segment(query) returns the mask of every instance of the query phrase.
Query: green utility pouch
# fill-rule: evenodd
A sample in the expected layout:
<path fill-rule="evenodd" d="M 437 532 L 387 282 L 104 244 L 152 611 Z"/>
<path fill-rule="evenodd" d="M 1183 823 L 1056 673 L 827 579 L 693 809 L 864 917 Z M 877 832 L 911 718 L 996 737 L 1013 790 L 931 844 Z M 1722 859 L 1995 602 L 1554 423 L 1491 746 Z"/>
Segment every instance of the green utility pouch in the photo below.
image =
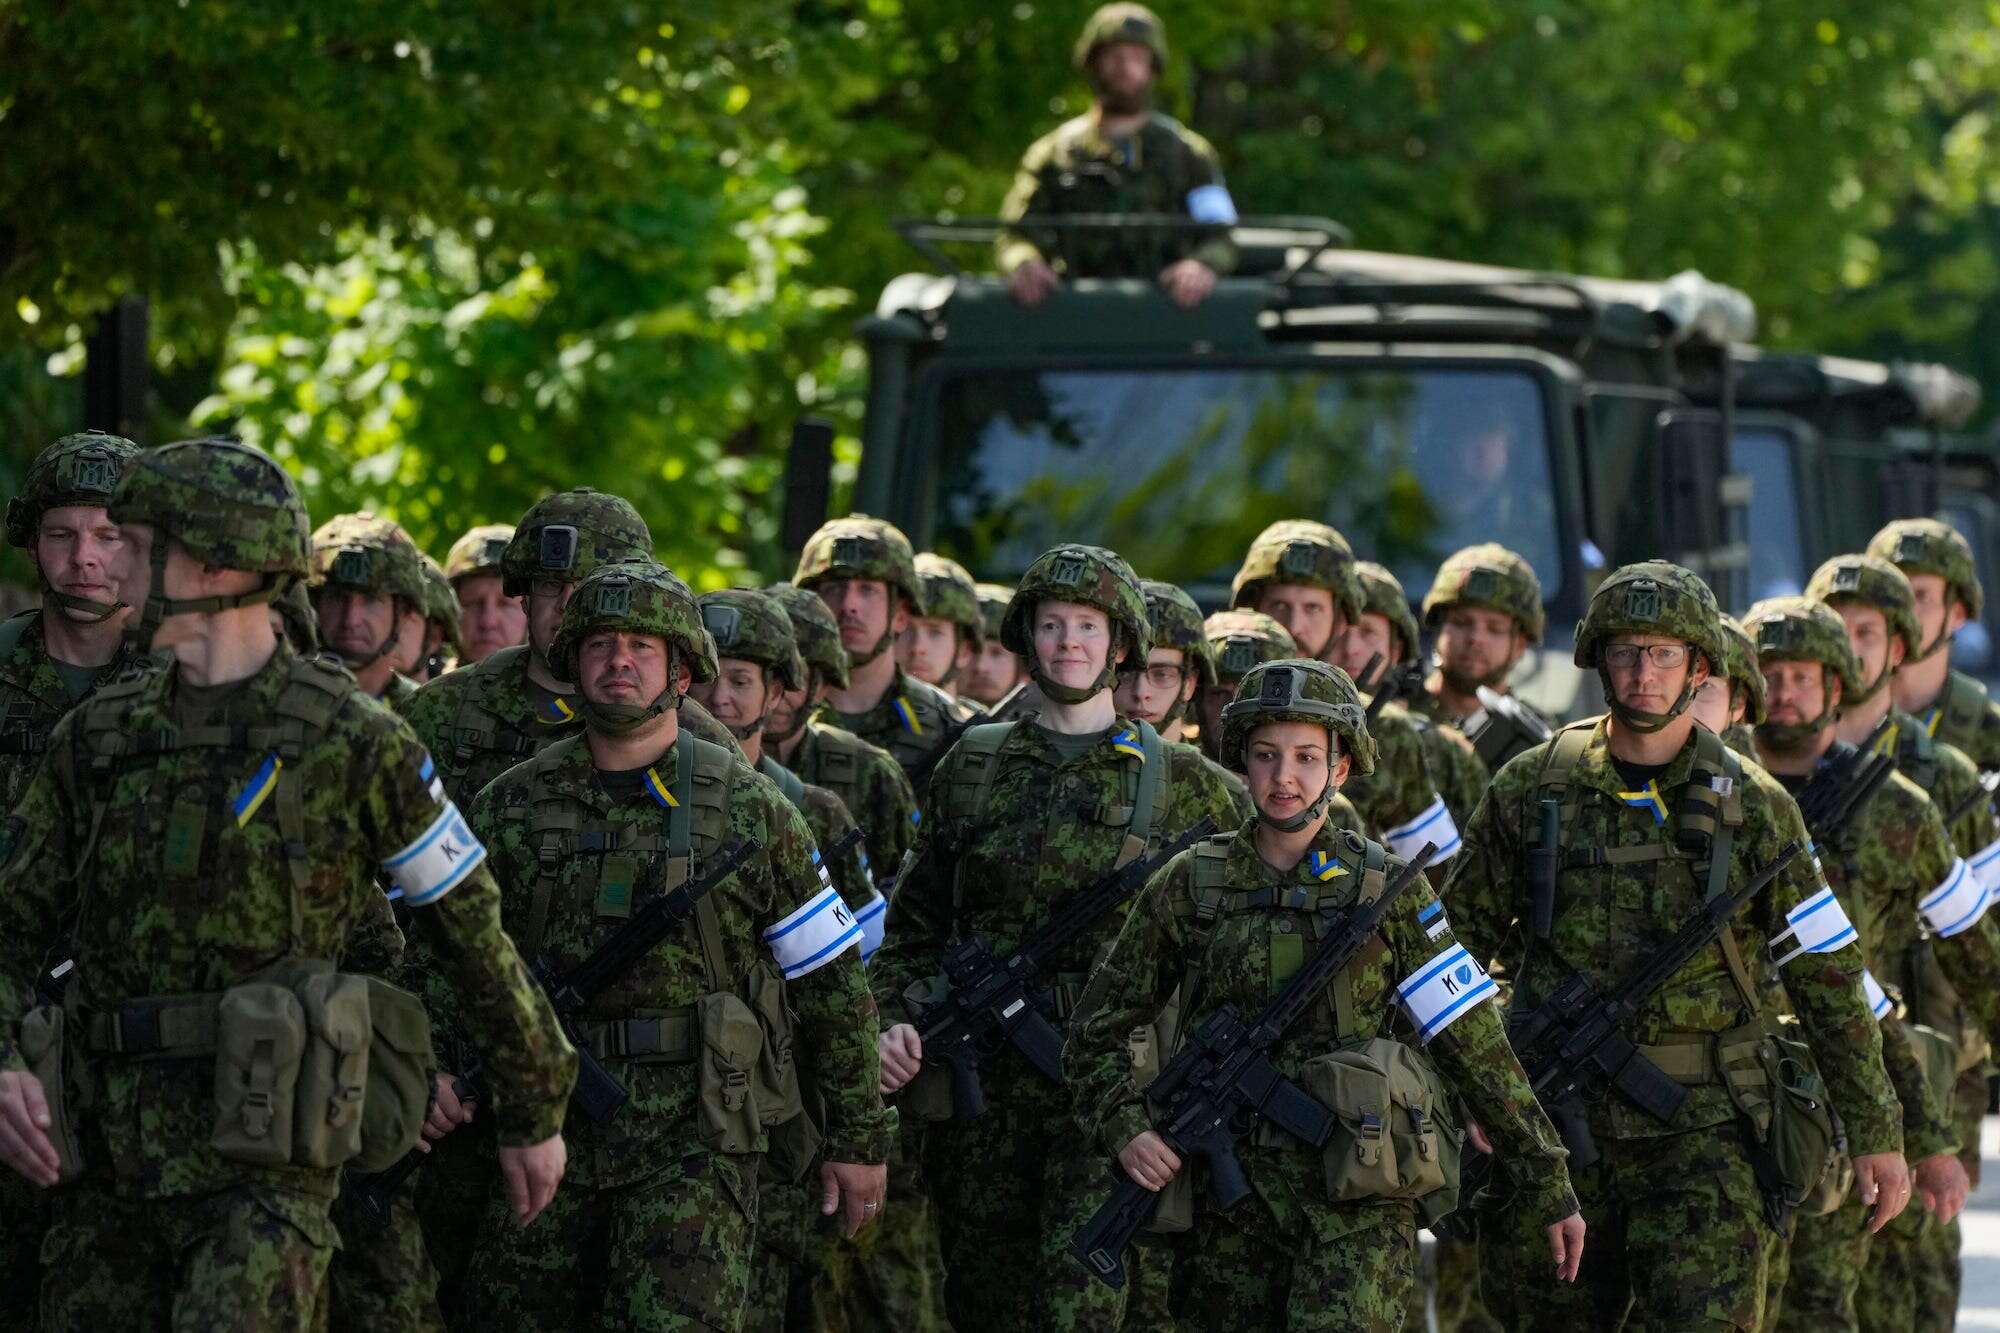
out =
<path fill-rule="evenodd" d="M 922 1122 L 945 1122 L 955 1118 L 949 1069 L 941 1062 L 926 1060 L 915 1077 L 896 1095 L 898 1109 Z M 918 1020 L 931 1009 L 943 1002 L 949 993 L 949 982 L 941 974 L 914 982 L 905 988 L 905 1001 L 911 1015 Z"/>
<path fill-rule="evenodd" d="M 1450 1118 L 1450 1097 L 1423 1054 L 1390 1038 L 1373 1038 L 1360 1044 L 1311 1058 L 1302 1069 L 1302 1086 L 1335 1113 L 1336 1125 L 1322 1153 L 1327 1197 L 1335 1203 L 1379 1198 L 1425 1200 L 1443 1193 L 1425 1212 L 1441 1215 L 1456 1205 L 1460 1151 L 1457 1130 Z"/>
<path fill-rule="evenodd" d="M 214 1086 L 215 1120 L 210 1143 L 227 1160 L 260 1167 L 288 1166 L 294 1157 L 295 1097 L 307 1040 L 307 1021 L 300 1000 L 290 987 L 270 982 L 251 982 L 224 991 L 217 1005 Z"/>
<path fill-rule="evenodd" d="M 68 1017 L 63 1007 L 44 1004 L 30 1009 L 19 1022 L 19 1044 L 24 1060 L 41 1085 L 51 1122 L 47 1134 L 59 1157 L 59 1183 L 67 1183 L 79 1177 L 83 1168 L 81 1141 L 75 1122 L 75 1103 L 68 1075 Z"/>
<path fill-rule="evenodd" d="M 363 976 L 329 972 L 304 979 L 296 993 L 304 1014 L 307 1036 L 294 1095 L 296 1108 L 293 1165 L 327 1169 L 345 1165 L 360 1153 L 372 1031 L 367 980 Z"/>
<path fill-rule="evenodd" d="M 763 1029 L 755 1013 L 741 998 L 726 991 L 701 996 L 695 1004 L 697 1028 L 701 1039 L 698 1079 L 698 1133 L 702 1143 L 711 1150 L 734 1155 L 751 1154 L 760 1151 L 763 1126 L 755 1090 L 764 1043 Z"/>
<path fill-rule="evenodd" d="M 1923 1070 L 1926 1083 L 1944 1105 L 1950 1106 L 1957 1078 L 1966 1068 L 1961 1063 L 1964 1046 L 1950 1034 L 1924 1023 L 1904 1021 L 1904 1030 Z"/>
<path fill-rule="evenodd" d="M 818 1122 L 805 1109 L 794 1046 L 795 1021 L 781 974 L 773 965 L 761 962 L 753 969 L 748 984 L 749 1005 L 759 1021 L 764 1036 L 752 1093 L 763 1125 L 769 1132 L 766 1162 L 784 1180 L 803 1180 L 824 1141 Z"/>
<path fill-rule="evenodd" d="M 1839 1135 L 1825 1084 L 1806 1044 L 1786 1035 L 1770 1034 L 1756 1043 L 1753 1062 L 1725 1056 L 1721 1067 L 1732 1097 L 1757 1134 L 1784 1192 L 1786 1202 L 1794 1209 L 1801 1209 L 1810 1201 L 1823 1204 L 1828 1192 L 1822 1189 L 1838 1148 Z"/>
<path fill-rule="evenodd" d="M 1180 993 L 1178 989 L 1170 996 L 1154 1026 L 1136 1029 L 1127 1037 L 1132 1059 L 1132 1075 L 1137 1087 L 1143 1091 L 1151 1085 L 1162 1067 L 1165 1052 L 1175 1050 L 1180 1016 Z M 1176 1234 L 1191 1230 L 1194 1222 L 1195 1196 L 1192 1170 L 1182 1169 L 1158 1195 L 1154 1212 L 1146 1230 L 1156 1234 Z"/>
<path fill-rule="evenodd" d="M 436 1074 L 430 1024 L 424 1005 L 415 995 L 370 975 L 366 979 L 369 1023 L 372 1030 L 366 1091 L 361 1119 L 359 1152 L 347 1166 L 365 1172 L 384 1171 L 416 1148 L 430 1104 Z"/>

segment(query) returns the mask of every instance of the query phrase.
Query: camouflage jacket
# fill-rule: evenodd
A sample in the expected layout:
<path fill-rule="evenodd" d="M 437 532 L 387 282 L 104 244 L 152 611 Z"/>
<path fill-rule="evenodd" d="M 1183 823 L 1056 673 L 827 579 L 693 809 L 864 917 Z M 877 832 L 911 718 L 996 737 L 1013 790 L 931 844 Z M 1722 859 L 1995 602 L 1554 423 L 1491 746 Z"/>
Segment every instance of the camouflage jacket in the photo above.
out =
<path fill-rule="evenodd" d="M 400 715 L 406 715 L 409 703 L 413 700 L 420 687 L 417 683 L 401 673 L 397 672 L 392 674 L 380 698 L 380 702 Z"/>
<path fill-rule="evenodd" d="M 840 796 L 824 787 L 804 782 L 765 753 L 755 766 L 758 772 L 771 779 L 790 800 L 792 796 L 791 783 L 798 783 L 798 796 L 792 802 L 805 819 L 817 846 L 824 852 L 857 825 Z M 877 896 L 865 840 L 838 857 L 823 860 L 836 890 L 866 929 L 868 922 L 863 920 L 863 913 L 873 912 Z M 873 944 L 863 942 L 863 961 L 872 950 Z"/>
<path fill-rule="evenodd" d="M 1950 824 L 1947 831 L 1958 854 L 1971 862 L 1994 848 L 1996 838 L 2000 838 L 2000 824 L 1991 801 L 1973 799 L 1979 786 L 1980 769 L 1962 748 L 1931 736 L 1919 719 L 1903 710 L 1891 710 L 1891 725 L 1877 749 L 1894 755 L 1899 772 L 1925 791 L 1943 816 L 1971 802 L 1971 807 Z"/>
<path fill-rule="evenodd" d="M 1688 918 L 1702 891 L 1691 859 L 1678 852 L 1679 795 L 1693 774 L 1699 729 L 1646 792 L 1627 793 L 1608 751 L 1604 718 L 1588 724 L 1588 742 L 1569 777 L 1561 839 L 1564 851 L 1551 944 L 1528 950 L 1519 923 L 1529 909 L 1526 858 L 1551 740 L 1505 764 L 1475 814 L 1445 891 L 1461 937 L 1476 958 L 1497 958 L 1516 982 L 1514 1004 L 1530 1004 L 1581 968 L 1606 990 L 1621 983 Z M 1862 951 L 1851 941 L 1833 951 L 1803 954 L 1783 967 L 1784 981 L 1856 1155 L 1901 1149 L 1899 1108 L 1882 1066 L 1881 1035 L 1862 987 Z M 1627 1031 L 1634 1041 L 1649 1045 L 1698 1040 L 1745 1025 L 1751 1016 L 1719 946 L 1700 953 L 1645 1005 Z M 1754 763 L 1744 763 L 1739 792 L 1743 822 L 1732 839 L 1730 881 L 1753 874 L 1790 842 L 1807 837 L 1796 805 L 1775 779 Z M 1743 909 L 1729 927 L 1745 961 L 1760 956 L 1767 941 L 1788 930 L 1788 914 L 1827 887 L 1812 860 L 1801 855 Z M 1591 1107 L 1591 1129 L 1609 1137 L 1650 1137 L 1724 1124 L 1736 1115 L 1726 1088 L 1713 1084 L 1692 1087 L 1680 1114 L 1665 1127 L 1619 1096 L 1608 1097 Z M 1669 849 L 1668 858 L 1605 862 L 1607 852 L 1654 847 Z"/>
<path fill-rule="evenodd" d="M 950 738 L 953 728 L 975 714 L 943 690 L 910 676 L 899 666 L 888 688 L 872 709 L 860 714 L 845 714 L 822 703 L 813 720 L 834 726 L 888 752 L 907 774 Z"/>
<path fill-rule="evenodd" d="M 1415 719 L 1401 704 L 1386 703 L 1368 725 L 1377 746 L 1377 763 L 1371 776 L 1351 776 L 1343 790 L 1366 822 L 1368 835 L 1380 840 L 1399 856 L 1411 856 L 1427 841 L 1437 843 L 1436 865 L 1440 873 L 1458 849 L 1459 829 L 1425 760 L 1424 745 Z"/>
<path fill-rule="evenodd" d="M 887 751 L 837 727 L 814 721 L 806 725 L 786 764 L 808 784 L 823 787 L 838 796 L 862 828 L 870 866 L 893 876 L 916 836 L 919 815 L 916 798 L 903 769 Z"/>
<path fill-rule="evenodd" d="M 1065 762 L 1036 723 L 1016 723 L 995 754 L 983 812 L 977 819 L 956 814 L 963 800 L 953 789 L 972 780 L 961 745 L 945 756 L 932 778 L 932 818 L 923 822 L 892 899 L 888 937 L 869 972 L 886 1026 L 910 1021 L 904 990 L 939 972 L 938 946 L 957 930 L 971 933 L 1002 957 L 1049 917 L 1054 906 L 1111 870 L 1123 845 L 1141 757 L 1113 741 L 1131 729 L 1122 717 L 1099 744 Z M 1167 746 L 1148 841 L 1156 847 L 1207 815 L 1221 817 L 1197 757 L 1184 746 Z M 1052 966 L 1060 984 L 1077 992 L 1098 950 L 1114 935 L 1124 912 L 1113 911 L 1074 941 Z M 997 1062 L 1026 1069 L 1025 1061 Z"/>
<path fill-rule="evenodd" d="M 573 967 L 614 933 L 632 909 L 664 891 L 666 808 L 649 790 L 614 799 L 600 782 L 584 738 L 576 737 L 502 775 L 476 798 L 467 817 L 490 848 L 507 930 L 561 969 Z M 772 783 L 738 759 L 730 770 L 726 810 L 727 836 L 755 841 L 763 851 L 706 895 L 715 907 L 725 975 L 711 978 L 696 929 L 691 926 L 659 945 L 589 1011 L 593 1020 L 657 1017 L 723 988 L 744 995 L 756 968 L 777 966 L 763 933 L 820 894 L 823 883 L 809 826 Z M 855 947 L 848 945 L 784 985 L 795 1018 L 800 1068 L 824 1097 L 828 1157 L 835 1161 L 882 1162 L 893 1137 L 896 1117 L 881 1104 L 874 1010 Z M 572 1118 L 571 1178 L 576 1184 L 603 1189 L 657 1173 L 662 1161 L 697 1151 L 697 1064 L 613 1059 L 609 1067 L 631 1093 L 623 1112 L 605 1125 Z M 537 808 L 552 805 L 575 813 L 587 830 L 607 826 L 621 834 L 615 854 L 569 848 L 552 859 L 553 881 L 543 886 L 534 830 Z M 668 791 L 683 737 L 651 767 Z M 609 873 L 619 860 L 627 882 L 615 909 L 606 905 Z M 546 926 L 539 940 L 529 939 L 537 894 L 547 892 Z M 691 875 L 713 848 L 696 818 Z M 640 839 L 656 840 L 655 849 L 634 846 Z"/>
<path fill-rule="evenodd" d="M 536 1143 L 560 1129 L 575 1058 L 500 924 L 498 887 L 434 775 L 431 759 L 403 723 L 357 691 L 338 666 L 301 662 L 282 644 L 269 663 L 224 696 L 198 725 L 184 720 L 178 669 L 169 667 L 111 685 L 57 726 L 46 763 L 0 834 L 10 892 L 0 898 L 0 1033 L 13 1034 L 39 972 L 68 947 L 58 928 L 82 894 L 90 896 L 75 947 L 77 995 L 84 1008 L 104 1015 L 143 997 L 220 992 L 283 958 L 338 960 L 349 953 L 353 932 L 384 917 L 380 874 L 407 888 L 419 927 L 432 934 L 486 1054 L 503 1142 Z M 124 1190 L 150 1196 L 199 1193 L 251 1179 L 331 1193 L 332 1173 L 295 1168 L 256 1169 L 225 1162 L 210 1148 L 215 1076 L 210 1058 L 132 1060 L 106 1055 L 88 1060 L 86 1154 Z M 330 723 L 291 754 L 276 709 L 308 686 L 333 701 Z M 309 861 L 292 864 L 281 828 L 290 785 L 300 805 Z M 455 880 L 429 866 L 435 848 L 457 849 Z M 0 1041 L 0 1065 L 20 1068 L 19 1052 Z"/>
<path fill-rule="evenodd" d="M 28 611 L 0 625 L 0 731 L 0 800 L 9 811 L 18 802 L 40 762 L 56 723 L 76 705 L 47 650 L 41 628 L 42 611 Z M 101 686 L 123 672 L 126 662 L 123 653 L 96 674 L 95 686 Z"/>
<path fill-rule="evenodd" d="M 1461 828 L 1468 823 L 1491 777 L 1491 773 L 1462 732 L 1451 726 L 1432 721 L 1417 714 L 1413 716 L 1418 729 L 1427 768 L 1434 780 L 1455 825 Z"/>
<path fill-rule="evenodd" d="M 1202 847 L 1182 852 L 1156 874 L 1093 975 L 1064 1054 L 1080 1123 L 1109 1156 L 1150 1125 L 1135 1079 L 1126 1034 L 1155 1020 L 1192 965 L 1200 970 L 1198 1010 L 1180 1015 L 1180 1030 L 1191 1031 L 1214 1009 L 1229 1003 L 1248 1019 L 1264 1008 L 1358 895 L 1365 845 L 1355 834 L 1324 826 L 1301 861 L 1287 872 L 1272 868 L 1257 852 L 1254 821 L 1208 842 L 1209 854 L 1223 853 L 1221 910 L 1197 957 L 1192 936 L 1198 900 L 1194 866 Z M 1528 1214 L 1553 1224 L 1576 1210 L 1560 1143 L 1507 1042 L 1497 1004 L 1476 1003 L 1437 1031 L 1423 1050 L 1491 1138 Z M 1450 924 L 1427 882 L 1419 880 L 1394 903 L 1377 939 L 1286 1033 L 1273 1054 L 1280 1072 L 1296 1080 L 1310 1056 L 1386 1034 L 1417 1046 L 1416 1033 L 1396 1001 L 1396 986 L 1457 949 Z M 1297 1144 L 1265 1147 L 1251 1142 L 1243 1153 L 1250 1180 L 1281 1220 L 1296 1214 L 1296 1199 L 1324 1199 L 1320 1154 Z M 1331 1205 L 1355 1213 L 1358 1227 L 1376 1219 L 1383 1208 L 1409 1209 L 1408 1202 Z M 1268 889 L 1300 894 L 1302 906 L 1247 900 L 1244 895 Z"/>
<path fill-rule="evenodd" d="M 1945 686 L 1921 718 L 1932 736 L 1962 750 L 1984 771 L 2000 770 L 2000 704 L 1989 697 L 1984 686 L 1963 672 L 1952 670 L 1947 674 Z"/>
<path fill-rule="evenodd" d="M 1218 156 L 1204 138 L 1157 111 L 1131 138 L 1110 140 L 1098 133 L 1094 112 L 1075 117 L 1036 141 L 1026 152 L 1000 210 L 1009 221 L 1067 214 L 1162 214 L 1189 217 L 1203 198 L 1198 191 L 1226 189 Z M 1152 278 L 1178 258 L 1195 257 L 1220 274 L 1235 267 L 1236 251 L 1223 227 L 1166 232 L 1135 228 L 1129 233 L 1071 233 L 1028 227 L 1004 234 L 997 245 L 997 264 L 1004 274 L 1033 259 L 1043 259 L 1075 276 Z"/>

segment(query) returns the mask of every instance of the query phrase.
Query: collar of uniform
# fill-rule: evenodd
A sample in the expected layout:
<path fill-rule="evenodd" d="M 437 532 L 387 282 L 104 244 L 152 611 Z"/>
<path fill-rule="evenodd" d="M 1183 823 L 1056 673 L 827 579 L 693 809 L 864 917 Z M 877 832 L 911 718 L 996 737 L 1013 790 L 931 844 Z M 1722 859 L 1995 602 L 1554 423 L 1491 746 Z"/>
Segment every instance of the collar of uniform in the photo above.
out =
<path fill-rule="evenodd" d="M 1076 141 L 1079 149 L 1097 156 L 1108 157 L 1119 155 L 1119 145 L 1132 145 L 1135 151 L 1131 162 L 1121 161 L 1121 165 L 1132 166 L 1143 160 L 1143 150 L 1139 148 L 1145 138 L 1162 125 L 1162 113 L 1149 107 L 1146 117 L 1129 136 L 1115 140 L 1106 137 L 1101 131 L 1096 114 L 1088 110 L 1078 118 L 1083 127 Z"/>
<path fill-rule="evenodd" d="M 1144 763 L 1144 755 L 1137 722 L 1118 714 L 1100 742 L 1070 762 Z M 1061 766 L 1065 761 L 1047 737 L 1046 730 L 1037 722 L 1025 720 L 1011 728 L 1001 747 L 1000 753 L 1028 755 L 1053 766 Z M 1166 758 L 1163 748 L 1162 761 Z"/>
<path fill-rule="evenodd" d="M 554 743 L 545 753 L 553 758 L 541 773 L 541 797 L 553 796 L 574 800 L 599 813 L 639 801 L 638 796 L 629 801 L 615 800 L 607 794 L 597 779 L 595 766 L 585 736 L 581 732 Z M 670 789 L 676 770 L 678 747 L 689 739 L 683 734 L 649 766 Z M 655 808 L 658 803 L 649 796 L 643 798 L 647 808 Z"/>
<path fill-rule="evenodd" d="M 1295 885 L 1320 892 L 1337 891 L 1343 886 L 1358 885 L 1362 867 L 1362 854 L 1348 840 L 1349 834 L 1326 823 L 1317 831 L 1306 853 L 1289 872 L 1281 872 L 1264 860 L 1257 850 L 1255 839 L 1256 822 L 1253 818 L 1230 842 L 1228 883 L 1233 890 L 1252 891 L 1272 886 Z"/>
<path fill-rule="evenodd" d="M 532 652 L 526 645 L 516 645 L 493 654 L 489 662 L 507 652 L 514 655 L 495 664 L 494 669 L 475 679 L 475 687 L 481 691 L 483 703 L 489 712 L 525 729 L 531 726 L 546 732 L 560 726 L 576 725 L 581 730 L 578 710 L 572 707 L 572 717 L 557 722 L 545 717 L 536 701 L 541 692 L 527 674 Z"/>
<path fill-rule="evenodd" d="M 1628 788 L 1612 760 L 1606 733 L 1608 716 L 1597 719 L 1590 739 L 1570 775 L 1571 783 L 1601 791 L 1617 802 Z M 1665 800 L 1671 801 L 1671 794 L 1687 783 L 1692 770 L 1698 739 L 1695 730 L 1691 729 L 1683 746 L 1656 780 L 1657 789 Z"/>
<path fill-rule="evenodd" d="M 277 703 L 289 680 L 296 654 L 287 641 L 280 637 L 270 658 L 258 671 L 228 692 L 220 716 L 210 720 L 218 722 L 240 721 L 253 724 L 267 722 L 274 717 Z M 173 702 L 181 687 L 180 668 L 177 660 L 169 669 L 160 673 L 152 689 L 147 692 L 145 706 L 156 711 L 156 718 L 143 722 L 136 714 L 130 724 L 135 731 L 154 724 L 178 731 Z"/>

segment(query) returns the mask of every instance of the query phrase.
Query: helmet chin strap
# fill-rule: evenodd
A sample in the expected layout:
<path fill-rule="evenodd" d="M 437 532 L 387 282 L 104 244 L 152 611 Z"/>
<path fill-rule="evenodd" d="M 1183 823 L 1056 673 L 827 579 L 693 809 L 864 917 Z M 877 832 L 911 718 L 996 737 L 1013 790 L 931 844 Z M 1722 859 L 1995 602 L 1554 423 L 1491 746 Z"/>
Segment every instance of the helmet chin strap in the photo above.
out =
<path fill-rule="evenodd" d="M 678 651 L 669 651 L 667 666 L 667 685 L 649 705 L 599 703 L 590 699 L 587 694 L 582 696 L 580 710 L 589 729 L 611 736 L 623 736 L 632 734 L 656 718 L 677 707 L 682 696 L 675 684 L 679 659 Z"/>
<path fill-rule="evenodd" d="M 1837 709 L 1830 705 L 1823 708 L 1819 716 L 1802 723 L 1782 723 L 1768 721 L 1757 725 L 1752 729 L 1756 737 L 1780 753 L 1795 753 L 1807 747 L 1823 729 L 1834 721 Z M 1831 669 L 1822 666 L 1823 697 L 1830 698 L 1833 673 Z M 1878 681 L 1876 688 L 1883 682 Z"/>
<path fill-rule="evenodd" d="M 1618 702 L 1607 670 L 1600 666 L 1598 674 L 1611 713 L 1622 725 L 1638 734 L 1651 734 L 1661 730 L 1683 714 L 1692 703 L 1696 687 L 1692 672 L 1674 704 L 1664 713 L 1656 713 L 1632 708 Z"/>
<path fill-rule="evenodd" d="M 46 597 L 61 606 L 70 617 L 84 624 L 95 625 L 103 623 L 121 611 L 129 608 L 129 604 L 121 600 L 102 602 L 59 591 L 44 577 L 42 581 Z"/>
<path fill-rule="evenodd" d="M 167 618 L 187 614 L 208 614 L 255 605 L 267 605 L 282 596 L 291 583 L 291 576 L 267 574 L 259 587 L 245 593 L 194 598 L 168 598 L 163 592 L 167 547 L 166 534 L 155 534 L 149 560 L 151 579 L 147 597 L 138 616 L 128 632 L 131 641 L 141 655 L 149 655 L 161 624 Z"/>
<path fill-rule="evenodd" d="M 1116 683 L 1117 673 L 1117 640 L 1107 651 L 1105 665 L 1093 683 L 1086 687 L 1071 686 L 1054 680 L 1045 670 L 1038 653 L 1031 655 L 1029 675 L 1045 696 L 1058 702 L 1069 705 L 1082 704 Z"/>
<path fill-rule="evenodd" d="M 1299 812 L 1283 820 L 1274 819 L 1263 812 L 1261 808 L 1257 811 L 1257 819 L 1275 831 L 1287 833 L 1297 832 L 1325 814 L 1337 790 L 1333 778 L 1333 767 L 1337 757 L 1330 748 L 1329 752 L 1327 781 L 1318 797 Z"/>
<path fill-rule="evenodd" d="M 1497 688 L 1505 682 L 1511 667 L 1502 667 L 1477 676 L 1470 675 L 1446 666 L 1440 659 L 1438 668 L 1445 685 L 1452 693 L 1463 696 L 1474 696 L 1479 688 Z"/>
<path fill-rule="evenodd" d="M 1843 707 L 1850 707 L 1868 702 L 1876 697 L 1890 681 L 1894 673 L 1895 668 L 1889 665 L 1885 657 L 1884 667 L 1874 680 L 1852 696 L 1843 699 Z"/>
<path fill-rule="evenodd" d="M 1905 665 L 1922 662 L 1932 657 L 1949 642 L 1951 635 L 1947 624 L 1941 624 L 1939 632 L 1929 645 L 1917 652 L 1906 657 Z"/>

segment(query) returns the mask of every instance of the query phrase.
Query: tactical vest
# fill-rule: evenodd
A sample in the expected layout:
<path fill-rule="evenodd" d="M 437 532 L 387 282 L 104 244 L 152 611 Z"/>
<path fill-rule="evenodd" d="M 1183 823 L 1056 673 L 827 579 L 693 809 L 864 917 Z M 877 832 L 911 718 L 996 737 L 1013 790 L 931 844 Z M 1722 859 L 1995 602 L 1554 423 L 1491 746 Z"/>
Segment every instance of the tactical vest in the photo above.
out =
<path fill-rule="evenodd" d="M 960 737 L 938 801 L 940 816 L 951 821 L 952 827 L 972 827 L 984 819 L 987 802 L 997 775 L 1000 749 L 1019 722 L 1007 721 L 974 725 Z M 1120 866 L 1140 856 L 1154 839 L 1154 814 L 1163 800 L 1160 787 L 1168 781 L 1164 744 L 1149 723 L 1135 721 L 1145 762 L 1125 770 L 1117 803 L 1095 811 L 1102 823 L 1125 826 L 1127 833 L 1114 866 Z"/>
<path fill-rule="evenodd" d="M 484 683 L 484 678 L 521 669 L 525 680 L 525 667 L 516 666 L 531 649 L 522 644 L 499 650 L 464 671 L 472 678 L 459 693 L 459 704 L 450 725 L 440 730 L 441 748 L 448 747 L 454 767 L 463 771 L 481 752 L 507 755 L 512 763 L 529 758 L 556 741 L 577 733 L 581 722 L 527 730 L 519 717 L 504 717 L 486 706 L 484 691 L 473 682 Z"/>
<path fill-rule="evenodd" d="M 1931 733 L 1938 739 L 1957 746 L 1969 754 L 1977 754 L 1975 738 L 1982 726 L 1989 707 L 1989 696 L 1985 684 L 1956 669 L 1948 671 L 1946 688 L 1937 706 L 1939 715 Z"/>
<path fill-rule="evenodd" d="M 888 708 L 896 717 L 897 725 L 878 742 L 907 773 L 922 763 L 934 749 L 945 743 L 957 720 L 942 706 L 941 696 L 931 690 L 913 689 L 897 693 L 878 704 L 878 708 Z M 842 715 L 835 714 L 835 724 L 844 726 Z M 908 709 L 907 717 L 897 706 L 898 702 Z"/>
<path fill-rule="evenodd" d="M 862 773 L 865 766 L 864 741 L 847 731 L 834 727 L 809 724 L 810 762 L 801 764 L 797 775 L 803 782 L 826 788 L 841 798 L 851 811 L 863 809 Z"/>
<path fill-rule="evenodd" d="M 767 754 L 763 754 L 756 765 L 757 771 L 774 782 L 791 805 L 803 816 L 806 812 L 806 784 L 799 776 Z"/>
<path fill-rule="evenodd" d="M 9 704 L 0 720 L 0 756 L 19 756 L 38 755 L 46 752 L 54 718 L 47 726 L 36 721 L 41 710 L 34 706 Z M 37 624 L 41 611 L 27 610 L 0 622 L 0 663 L 4 663 L 17 651 L 30 628 Z M 12 681 L 25 694 L 25 687 Z"/>

